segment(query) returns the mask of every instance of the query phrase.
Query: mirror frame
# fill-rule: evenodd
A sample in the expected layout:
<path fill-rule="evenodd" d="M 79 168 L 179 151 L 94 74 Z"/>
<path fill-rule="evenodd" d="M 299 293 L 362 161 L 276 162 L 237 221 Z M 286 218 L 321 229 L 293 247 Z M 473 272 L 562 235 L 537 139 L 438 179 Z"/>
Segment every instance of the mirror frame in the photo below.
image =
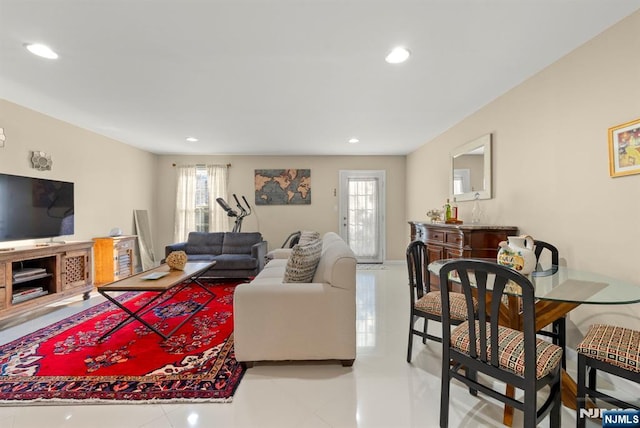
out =
<path fill-rule="evenodd" d="M 450 160 L 449 192 L 451 196 L 452 201 L 454 197 L 457 201 L 467 201 L 477 199 L 492 199 L 492 159 L 491 150 L 492 134 L 487 134 L 454 149 L 451 153 Z M 454 177 L 454 159 L 459 156 L 474 150 L 482 146 L 484 147 L 484 189 L 475 191 L 458 194 L 453 195 Z"/>

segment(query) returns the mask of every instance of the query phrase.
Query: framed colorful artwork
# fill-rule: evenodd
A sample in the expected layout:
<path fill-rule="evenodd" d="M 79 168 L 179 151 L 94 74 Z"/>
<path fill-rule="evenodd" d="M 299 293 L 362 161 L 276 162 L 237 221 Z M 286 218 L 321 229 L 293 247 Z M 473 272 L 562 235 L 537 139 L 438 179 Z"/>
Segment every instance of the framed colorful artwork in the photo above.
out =
<path fill-rule="evenodd" d="M 640 173 L 640 118 L 617 126 L 609 128 L 608 132 L 610 173 L 611 177 L 616 177 Z"/>

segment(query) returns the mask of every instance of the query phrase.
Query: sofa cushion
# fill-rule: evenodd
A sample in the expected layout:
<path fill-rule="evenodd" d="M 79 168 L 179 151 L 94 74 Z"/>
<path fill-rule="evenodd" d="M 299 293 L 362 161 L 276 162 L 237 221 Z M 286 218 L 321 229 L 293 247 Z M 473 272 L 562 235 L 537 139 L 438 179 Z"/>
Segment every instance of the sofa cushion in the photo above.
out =
<path fill-rule="evenodd" d="M 189 254 L 187 255 L 189 263 L 190 262 L 209 262 L 215 260 L 217 256 L 216 256 L 212 254 Z"/>
<path fill-rule="evenodd" d="M 266 258 L 270 261 L 276 259 L 283 259 L 287 260 L 290 255 L 292 250 L 291 248 L 278 248 L 273 250 L 272 250 L 267 253 Z"/>
<path fill-rule="evenodd" d="M 262 235 L 258 232 L 243 233 L 228 232 L 224 234 L 224 240 L 222 246 L 222 254 L 251 254 L 251 250 L 253 245 L 261 241 L 262 241 Z"/>
<path fill-rule="evenodd" d="M 189 232 L 186 248 L 186 252 L 190 255 L 195 254 L 204 254 L 217 255 L 222 254 L 224 233 L 194 232 Z"/>
<path fill-rule="evenodd" d="M 229 270 L 234 269 L 251 270 L 257 268 L 259 262 L 255 258 L 248 254 L 220 254 L 213 259 L 217 261 L 215 268 Z"/>
<path fill-rule="evenodd" d="M 283 282 L 288 283 L 306 283 L 312 280 L 322 253 L 322 240 L 318 239 L 303 245 L 298 244 L 293 247 L 291 255 L 287 261 Z"/>
<path fill-rule="evenodd" d="M 284 274 L 286 269 L 287 259 L 275 259 L 266 264 L 265 266 L 256 277 L 255 279 L 269 278 L 272 283 L 274 278 L 280 280 L 277 282 L 283 282 Z"/>
<path fill-rule="evenodd" d="M 268 268 L 270 269 L 276 267 L 280 267 L 283 269 L 285 268 L 288 261 L 288 256 L 287 258 L 281 259 L 275 259 L 270 261 L 265 265 L 265 269 Z M 284 274 L 284 269 L 283 272 Z"/>

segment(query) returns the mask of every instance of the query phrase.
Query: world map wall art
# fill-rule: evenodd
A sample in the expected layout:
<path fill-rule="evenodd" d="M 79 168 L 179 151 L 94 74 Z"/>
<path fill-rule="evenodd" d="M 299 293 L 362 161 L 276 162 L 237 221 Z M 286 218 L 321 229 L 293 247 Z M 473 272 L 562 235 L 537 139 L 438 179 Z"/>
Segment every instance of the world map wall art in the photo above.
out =
<path fill-rule="evenodd" d="M 307 205 L 311 204 L 311 196 L 310 169 L 257 169 L 255 172 L 255 205 Z"/>

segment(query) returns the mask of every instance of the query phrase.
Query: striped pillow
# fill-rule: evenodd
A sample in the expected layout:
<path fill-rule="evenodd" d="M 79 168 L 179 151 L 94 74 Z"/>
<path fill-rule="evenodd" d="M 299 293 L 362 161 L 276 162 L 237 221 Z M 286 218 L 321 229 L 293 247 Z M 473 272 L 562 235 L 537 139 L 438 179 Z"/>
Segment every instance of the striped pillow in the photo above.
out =
<path fill-rule="evenodd" d="M 322 250 L 322 239 L 317 239 L 303 245 L 298 244 L 293 247 L 292 251 L 287 263 L 283 282 L 288 283 L 307 283 L 311 282 L 320 259 Z"/>
<path fill-rule="evenodd" d="M 306 231 L 302 230 L 299 239 L 298 244 L 303 245 L 305 245 L 314 241 L 318 239 L 320 239 L 320 234 L 319 232 L 311 231 Z"/>

